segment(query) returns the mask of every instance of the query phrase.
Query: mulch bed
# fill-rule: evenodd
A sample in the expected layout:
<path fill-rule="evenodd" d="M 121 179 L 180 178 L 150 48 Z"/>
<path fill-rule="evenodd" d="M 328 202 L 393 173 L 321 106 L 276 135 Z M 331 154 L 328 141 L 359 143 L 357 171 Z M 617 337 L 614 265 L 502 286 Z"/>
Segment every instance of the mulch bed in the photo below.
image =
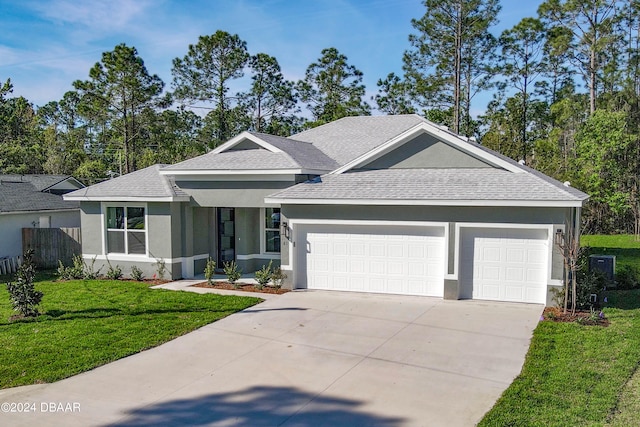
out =
<path fill-rule="evenodd" d="M 236 282 L 235 285 L 228 282 L 214 282 L 211 285 L 207 282 L 202 282 L 190 286 L 194 287 L 209 288 L 217 289 L 230 290 L 234 290 L 246 292 L 266 293 L 273 294 L 284 294 L 290 290 L 281 288 L 277 289 L 269 286 L 265 286 L 261 289 L 257 289 L 253 284 L 249 284 Z"/>
<path fill-rule="evenodd" d="M 545 321 L 566 322 L 575 322 L 583 325 L 596 326 L 609 326 L 610 322 L 603 314 L 601 318 L 598 314 L 601 312 L 599 310 L 595 312 L 595 316 L 594 317 L 590 311 L 577 311 L 573 316 L 568 309 L 566 314 L 563 313 L 563 309 L 559 307 L 546 307 L 543 312 L 543 318 Z"/>

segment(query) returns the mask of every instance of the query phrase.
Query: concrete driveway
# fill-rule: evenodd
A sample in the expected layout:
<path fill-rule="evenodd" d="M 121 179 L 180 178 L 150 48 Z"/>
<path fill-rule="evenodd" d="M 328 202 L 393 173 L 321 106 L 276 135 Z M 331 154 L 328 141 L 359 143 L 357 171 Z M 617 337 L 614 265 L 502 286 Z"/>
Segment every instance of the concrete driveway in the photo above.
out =
<path fill-rule="evenodd" d="M 36 413 L 4 413 L 0 413 L 0 426 L 85 426 L 89 425 L 150 426 L 166 425 L 329 426 L 472 426 L 481 418 L 520 371 L 531 337 L 543 306 L 475 301 L 445 301 L 434 298 L 313 291 L 289 292 L 217 322 L 161 346 L 53 384 L 30 386 L 0 391 L 0 403 L 28 404 Z"/>

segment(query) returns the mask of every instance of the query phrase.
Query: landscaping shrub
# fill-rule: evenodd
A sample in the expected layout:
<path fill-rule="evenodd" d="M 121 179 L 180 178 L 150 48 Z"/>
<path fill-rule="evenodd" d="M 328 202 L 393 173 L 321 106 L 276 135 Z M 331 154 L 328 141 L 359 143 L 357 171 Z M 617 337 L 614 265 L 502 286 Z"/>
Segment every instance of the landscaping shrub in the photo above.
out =
<path fill-rule="evenodd" d="M 637 267 L 628 265 L 618 268 L 615 276 L 617 289 L 625 290 L 636 289 L 640 288 L 638 280 L 639 274 L 640 273 Z"/>
<path fill-rule="evenodd" d="M 207 261 L 205 266 L 204 273 L 205 278 L 210 285 L 212 284 L 212 280 L 215 274 L 215 271 L 216 263 L 213 259 L 209 257 Z"/>
<path fill-rule="evenodd" d="M 109 267 L 105 277 L 111 280 L 119 280 L 123 277 L 122 269 L 117 265 L 114 267 L 109 264 Z"/>
<path fill-rule="evenodd" d="M 135 265 L 131 267 L 131 278 L 136 281 L 141 281 L 144 279 L 144 275 L 141 269 Z"/>
<path fill-rule="evenodd" d="M 95 255 L 92 259 L 90 264 L 84 263 L 84 267 L 83 278 L 86 280 L 94 280 L 98 278 L 102 269 L 102 266 L 97 270 L 96 271 L 94 265 L 97 257 Z"/>
<path fill-rule="evenodd" d="M 279 267 L 275 269 L 271 275 L 271 279 L 273 283 L 273 287 L 277 289 L 281 289 L 283 282 L 287 277 L 287 276 L 281 269 L 281 267 Z"/>
<path fill-rule="evenodd" d="M 576 297 L 576 308 L 582 310 L 596 308 L 600 306 L 600 299 L 603 291 L 609 283 L 609 282 L 601 271 L 594 271 L 588 272 L 583 269 L 578 272 L 577 278 L 578 282 Z M 599 299 L 595 303 L 591 302 L 591 294 L 596 294 Z"/>
<path fill-rule="evenodd" d="M 154 264 L 156 267 L 157 274 L 157 278 L 160 280 L 164 280 L 164 278 L 167 272 L 166 265 L 165 261 L 161 258 L 162 259 L 156 259 L 156 263 Z"/>
<path fill-rule="evenodd" d="M 16 280 L 6 284 L 10 297 L 11 302 L 14 310 L 18 312 L 24 317 L 34 317 L 38 315 L 37 305 L 39 304 L 43 296 L 43 293 L 35 290 L 34 280 L 36 271 L 33 261 L 33 250 L 28 250 L 24 255 L 24 259 L 16 274 Z"/>
<path fill-rule="evenodd" d="M 238 267 L 236 261 L 232 261 L 223 264 L 224 268 L 223 267 L 224 272 L 227 277 L 229 283 L 233 284 L 235 286 L 237 280 L 241 277 L 242 273 Z"/>
<path fill-rule="evenodd" d="M 60 278 L 64 280 L 69 280 L 80 279 L 84 278 L 85 264 L 81 255 L 73 255 L 73 265 L 67 267 L 63 265 L 62 261 L 59 261 L 59 266 L 57 271 Z"/>
<path fill-rule="evenodd" d="M 272 275 L 271 266 L 272 268 L 272 261 L 270 261 L 268 265 L 263 267 L 259 270 L 255 272 L 255 276 L 257 283 L 256 288 L 261 290 L 264 286 L 268 284 L 271 279 Z"/>

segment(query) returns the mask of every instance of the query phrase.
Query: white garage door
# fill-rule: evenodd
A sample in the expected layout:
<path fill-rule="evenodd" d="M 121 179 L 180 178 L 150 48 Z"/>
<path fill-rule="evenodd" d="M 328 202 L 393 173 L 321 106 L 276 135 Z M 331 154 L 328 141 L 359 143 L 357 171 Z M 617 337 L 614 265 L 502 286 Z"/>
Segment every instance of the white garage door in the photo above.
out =
<path fill-rule="evenodd" d="M 495 229 L 462 229 L 462 254 L 460 260 L 460 279 L 464 298 L 536 303 L 546 303 L 548 251 L 547 230 Z"/>
<path fill-rule="evenodd" d="M 443 296 L 444 268 L 444 227 L 408 226 L 392 226 L 328 225 L 326 226 L 306 226 L 299 231 L 297 243 L 297 260 L 300 274 L 296 278 L 297 286 L 303 288 L 401 294 L 435 296 Z"/>

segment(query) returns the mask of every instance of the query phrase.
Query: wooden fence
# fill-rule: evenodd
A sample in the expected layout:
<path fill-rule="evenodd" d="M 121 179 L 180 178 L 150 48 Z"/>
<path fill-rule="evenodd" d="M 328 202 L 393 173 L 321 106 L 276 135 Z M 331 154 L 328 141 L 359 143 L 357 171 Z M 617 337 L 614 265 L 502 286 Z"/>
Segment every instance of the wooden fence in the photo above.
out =
<path fill-rule="evenodd" d="M 22 228 L 22 247 L 24 252 L 30 249 L 34 249 L 34 261 L 39 268 L 57 268 L 59 259 L 66 265 L 71 265 L 73 256 L 81 254 L 81 239 L 80 228 Z"/>
<path fill-rule="evenodd" d="M 14 257 L 4 257 L 0 258 L 0 275 L 7 275 L 15 273 L 18 269 L 22 262 L 22 256 L 16 256 Z"/>

